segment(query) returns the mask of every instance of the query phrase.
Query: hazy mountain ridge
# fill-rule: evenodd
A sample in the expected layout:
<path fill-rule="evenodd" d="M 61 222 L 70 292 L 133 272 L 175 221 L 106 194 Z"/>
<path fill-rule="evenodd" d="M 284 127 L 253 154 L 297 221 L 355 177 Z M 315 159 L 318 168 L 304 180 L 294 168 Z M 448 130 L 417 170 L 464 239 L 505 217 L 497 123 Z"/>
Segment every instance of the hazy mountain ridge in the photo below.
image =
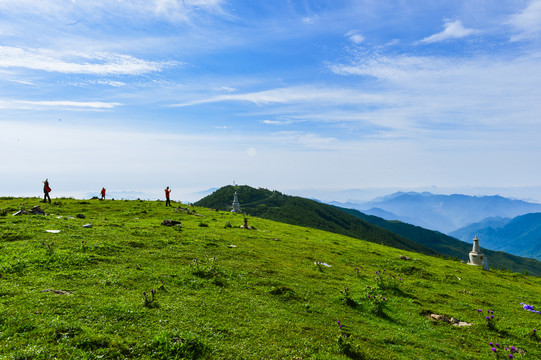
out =
<path fill-rule="evenodd" d="M 388 220 L 397 220 L 439 231 L 447 234 L 460 228 L 487 218 L 494 217 L 511 218 L 529 213 L 541 212 L 541 204 L 532 203 L 520 200 L 509 199 L 498 195 L 488 196 L 471 196 L 459 194 L 447 195 L 437 195 L 426 192 L 422 193 L 409 192 L 405 193 L 399 192 L 363 203 L 347 203 L 331 202 L 330 204 L 342 207 L 352 208 L 368 214 L 385 214 L 384 218 Z"/>
<path fill-rule="evenodd" d="M 256 189 L 249 186 L 226 186 L 194 203 L 193 205 L 222 210 L 231 210 L 231 204 L 236 191 L 241 205 L 241 210 L 250 215 L 290 224 L 314 228 L 386 245 L 397 248 L 432 255 L 438 254 L 432 249 L 402 237 L 382 228 L 373 225 L 359 218 L 344 212 L 330 205 L 300 197 L 285 195 L 279 192 L 266 189 Z"/>
<path fill-rule="evenodd" d="M 370 215 L 365 214 L 357 210 L 344 208 L 342 210 L 359 217 L 366 221 L 423 245 L 429 247 L 446 256 L 455 257 L 464 261 L 468 261 L 468 255 L 472 248 L 471 244 L 442 233 L 398 221 L 390 221 Z M 495 267 L 501 267 L 517 271 L 524 271 L 525 268 L 531 266 L 536 267 L 539 263 L 538 259 L 532 259 L 533 256 L 527 254 L 521 255 L 505 251 L 494 251 L 488 247 L 484 237 L 482 237 L 480 242 L 482 250 L 489 259 L 489 263 Z"/>
<path fill-rule="evenodd" d="M 463 240 L 477 236 L 483 241 L 484 246 L 490 249 L 511 253 L 520 256 L 526 256 L 535 258 L 541 261 L 541 212 L 539 213 L 531 213 L 519 216 L 512 219 L 505 219 L 488 221 L 472 224 L 466 227 L 451 233 L 451 235 Z"/>
<path fill-rule="evenodd" d="M 365 214 L 353 209 L 341 208 L 299 197 L 285 195 L 277 191 L 272 191 L 265 189 L 257 189 L 246 186 L 226 186 L 195 203 L 194 205 L 223 210 L 230 210 L 234 192 L 237 191 L 242 210 L 250 215 L 291 224 L 315 228 L 345 235 L 402 249 L 418 247 L 414 251 L 434 255 L 438 254 L 463 260 L 467 260 L 471 245 L 439 232 L 397 221 L 388 221 L 382 218 Z M 519 272 L 527 271 L 532 274 L 541 275 L 541 262 L 508 254 L 503 252 L 484 250 L 493 266 L 504 268 Z M 482 241 L 480 246 L 485 247 Z"/>

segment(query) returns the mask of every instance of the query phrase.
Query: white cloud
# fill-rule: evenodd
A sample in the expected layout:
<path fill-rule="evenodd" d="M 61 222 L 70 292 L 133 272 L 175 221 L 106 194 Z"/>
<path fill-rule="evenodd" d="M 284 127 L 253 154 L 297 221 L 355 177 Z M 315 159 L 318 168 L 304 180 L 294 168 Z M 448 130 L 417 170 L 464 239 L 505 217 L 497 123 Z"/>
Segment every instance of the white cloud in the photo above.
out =
<path fill-rule="evenodd" d="M 456 61 L 442 58 L 405 55 L 399 56 L 365 55 L 361 55 L 356 63 L 344 65 L 345 64 L 334 64 L 330 66 L 331 71 L 337 74 L 344 75 L 359 75 L 370 76 L 385 80 L 397 81 L 408 80 L 421 77 L 433 77 L 448 67 L 451 63 L 456 64 Z"/>
<path fill-rule="evenodd" d="M 223 86 L 219 88 L 220 91 L 224 91 L 230 93 L 236 92 L 238 89 L 231 87 L 225 86 Z"/>
<path fill-rule="evenodd" d="M 444 30 L 441 32 L 430 36 L 423 39 L 418 42 L 423 43 L 431 43 L 438 42 L 450 39 L 454 39 L 463 38 L 480 32 L 478 30 L 465 28 L 460 20 L 452 21 L 446 20 L 444 26 Z"/>
<path fill-rule="evenodd" d="M 292 120 L 264 120 L 262 121 L 264 124 L 271 125 L 288 125 L 292 123 Z"/>
<path fill-rule="evenodd" d="M 276 132 L 274 135 L 279 141 L 286 143 L 297 144 L 310 149 L 326 149 L 328 150 L 340 148 L 344 144 L 339 145 L 336 138 L 332 137 L 324 137 L 317 134 L 312 133 L 308 133 L 293 131 Z"/>
<path fill-rule="evenodd" d="M 13 100 L 0 100 L 0 109 L 39 109 L 43 108 L 84 109 L 84 108 L 91 109 L 111 109 L 118 106 L 123 105 L 119 103 L 103 102 L 96 101 L 94 102 L 72 101 L 35 101 Z"/>
<path fill-rule="evenodd" d="M 378 85 L 373 94 L 388 100 L 368 109 L 355 109 L 365 120 L 388 128 L 391 133 L 406 134 L 417 137 L 429 134 L 448 137 L 459 134 L 478 135 L 484 132 L 486 126 L 494 132 L 505 131 L 521 131 L 528 127 L 532 132 L 536 128 L 541 105 L 538 94 L 538 85 L 541 81 L 541 63 L 537 54 L 512 59 L 506 58 L 485 57 L 465 59 L 411 56 L 359 56 L 357 63 L 331 66 L 335 73 L 346 76 L 372 76 Z"/>
<path fill-rule="evenodd" d="M 147 61 L 129 55 L 115 54 L 100 52 L 90 54 L 86 53 L 67 51 L 55 51 L 44 49 L 25 48 L 8 46 L 0 46 L 0 67 L 7 68 L 23 68 L 51 72 L 84 74 L 103 75 L 139 75 L 151 72 L 156 72 L 161 70 L 167 66 L 177 65 L 179 63 Z"/>
<path fill-rule="evenodd" d="M 529 39 L 538 39 L 541 32 L 541 0 L 532 0 L 522 12 L 512 15 L 507 23 L 515 28 L 518 33 L 510 38 L 514 41 Z"/>
<path fill-rule="evenodd" d="M 114 87 L 121 87 L 127 85 L 125 84 L 127 83 L 123 82 L 108 80 L 100 80 L 96 82 L 97 84 L 108 85 Z"/>
<path fill-rule="evenodd" d="M 188 21 L 193 17 L 198 15 L 202 10 L 214 13 L 223 13 L 221 6 L 224 0 L 118 0 L 114 1 L 106 0 L 80 1 L 50 0 L 45 1 L 23 0 L 1 0 L 0 9 L 5 13 L 18 16 L 25 15 L 36 15 L 42 17 L 65 21 L 71 19 L 67 25 L 76 24 L 81 17 L 90 22 L 113 14 L 120 18 L 147 18 L 152 15 L 172 21 Z"/>
<path fill-rule="evenodd" d="M 303 23 L 308 24 L 314 24 L 318 22 L 319 18 L 318 14 L 313 16 L 307 17 L 303 17 L 302 20 Z"/>
<path fill-rule="evenodd" d="M 365 37 L 357 32 L 356 30 L 353 30 L 349 32 L 344 35 L 352 42 L 357 45 L 365 41 Z"/>
<path fill-rule="evenodd" d="M 344 88 L 337 88 L 310 86 L 294 86 L 290 87 L 282 88 L 240 94 L 222 95 L 189 101 L 174 105 L 180 107 L 227 101 L 239 101 L 250 102 L 259 105 L 277 104 L 304 103 L 308 102 L 313 103 L 327 104 L 334 103 L 343 104 L 365 102 L 377 102 L 385 100 L 376 95 L 366 93 Z"/>

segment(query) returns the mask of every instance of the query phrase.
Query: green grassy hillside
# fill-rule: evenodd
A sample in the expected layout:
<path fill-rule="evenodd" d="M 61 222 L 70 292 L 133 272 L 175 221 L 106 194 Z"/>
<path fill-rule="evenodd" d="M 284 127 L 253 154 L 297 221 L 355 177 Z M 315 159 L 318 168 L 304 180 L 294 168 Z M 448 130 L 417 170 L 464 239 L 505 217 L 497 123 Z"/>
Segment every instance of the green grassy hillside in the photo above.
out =
<path fill-rule="evenodd" d="M 400 249 L 434 255 L 438 254 L 435 250 L 405 238 L 382 228 L 373 225 L 355 216 L 347 214 L 333 206 L 300 197 L 285 195 L 277 191 L 272 191 L 265 189 L 257 189 L 247 186 L 225 186 L 195 203 L 195 205 L 226 211 L 230 210 L 234 192 L 236 191 L 242 204 L 242 210 L 250 215 L 294 225 L 303 226 L 327 231 L 394 247 Z"/>
<path fill-rule="evenodd" d="M 358 217 L 368 222 L 397 234 L 410 240 L 431 248 L 441 254 L 451 257 L 455 257 L 468 262 L 468 255 L 472 248 L 472 244 L 464 242 L 452 237 L 436 231 L 429 230 L 413 225 L 408 224 L 398 221 L 389 221 L 375 216 L 367 215 L 356 210 L 351 209 L 339 208 L 343 211 Z M 488 257 L 490 264 L 494 267 L 508 269 L 512 271 L 530 274 L 537 276 L 541 276 L 541 262 L 533 258 L 526 258 L 499 251 L 495 251 L 482 248 L 483 253 Z M 480 233 L 481 245 L 486 239 Z M 531 251 L 532 255 L 535 255 L 535 251 Z"/>
<path fill-rule="evenodd" d="M 432 255 L 451 257 L 467 261 L 472 245 L 438 232 L 397 221 L 390 221 L 374 216 L 366 215 L 356 210 L 332 206 L 312 200 L 299 197 L 285 195 L 277 191 L 272 191 L 265 189 L 257 189 L 247 186 L 226 186 L 195 203 L 197 205 L 226 211 L 230 210 L 234 192 L 237 191 L 241 204 L 241 209 L 248 214 L 259 217 L 291 224 L 314 228 L 386 245 L 401 249 Z M 535 259 L 521 257 L 502 252 L 482 249 L 489 258 L 490 264 L 496 268 L 502 268 L 534 275 L 541 276 L 541 262 Z"/>
<path fill-rule="evenodd" d="M 50 204 L 41 204 L 47 215 L 10 215 L 23 206 L 27 209 L 40 204 L 37 199 L 0 199 L 0 273 L 0 359 L 182 359 L 495 359 L 492 348 L 507 359 L 513 345 L 515 358 L 541 359 L 541 342 L 534 329 L 538 328 L 541 314 L 523 310 L 522 302 L 541 309 L 541 282 L 539 278 L 498 270 L 488 272 L 462 263 L 405 251 L 332 233 L 251 217 L 247 220 L 251 230 L 238 227 L 244 222 L 242 215 L 196 207 L 185 210 L 165 207 L 163 202 L 59 199 Z M 452 317 L 472 325 L 460 327 L 430 318 L 430 313 Z M 182 226 L 160 226 L 164 219 L 181 221 Z"/>

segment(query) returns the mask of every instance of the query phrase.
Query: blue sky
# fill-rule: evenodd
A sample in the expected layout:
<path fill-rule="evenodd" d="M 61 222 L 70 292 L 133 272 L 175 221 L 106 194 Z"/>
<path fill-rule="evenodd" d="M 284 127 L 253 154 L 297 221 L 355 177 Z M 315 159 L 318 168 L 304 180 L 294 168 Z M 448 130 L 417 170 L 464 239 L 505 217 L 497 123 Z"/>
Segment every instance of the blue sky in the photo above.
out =
<path fill-rule="evenodd" d="M 364 200 L 396 190 L 432 191 L 436 193 L 497 194 L 541 202 L 541 0 L 311 1 L 168 0 L 60 1 L 0 0 L 0 149 L 3 155 L 0 170 L 1 195 L 40 196 L 42 179 L 49 178 L 54 196 L 84 196 L 105 186 L 110 191 L 133 191 L 161 197 L 164 186 L 171 186 L 173 199 L 192 202 L 200 198 L 197 192 L 236 182 L 324 200 Z"/>

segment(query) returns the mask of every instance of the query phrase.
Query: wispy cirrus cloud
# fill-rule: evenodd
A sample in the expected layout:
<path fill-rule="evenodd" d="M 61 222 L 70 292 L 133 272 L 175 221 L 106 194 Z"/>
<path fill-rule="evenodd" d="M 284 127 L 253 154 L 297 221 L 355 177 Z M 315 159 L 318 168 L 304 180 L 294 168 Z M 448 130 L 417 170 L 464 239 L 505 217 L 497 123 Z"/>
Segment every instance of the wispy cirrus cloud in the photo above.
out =
<path fill-rule="evenodd" d="M 480 124 L 491 125 L 493 129 L 509 128 L 513 124 L 521 124 L 529 127 L 534 126 L 538 118 L 536 114 L 541 108 L 537 89 L 541 78 L 540 54 L 511 58 L 483 57 L 464 59 L 446 57 L 401 55 L 397 56 L 359 56 L 356 62 L 348 64 L 336 64 L 330 67 L 334 73 L 345 76 L 360 76 L 371 77 L 378 85 L 374 91 L 377 96 L 388 99 L 388 103 L 380 102 L 378 106 L 364 113 L 366 119 L 381 119 L 378 123 L 395 129 L 399 126 L 424 128 L 431 131 L 457 129 L 479 129 Z"/>
<path fill-rule="evenodd" d="M 0 109 L 38 109 L 47 108 L 78 109 L 90 109 L 94 110 L 105 109 L 111 109 L 123 105 L 120 103 L 93 101 L 67 101 L 63 100 L 55 101 L 37 101 L 15 100 L 0 100 Z"/>
<path fill-rule="evenodd" d="M 352 30 L 345 34 L 346 37 L 352 42 L 357 45 L 362 43 L 365 41 L 365 37 L 362 35 L 356 30 Z"/>
<path fill-rule="evenodd" d="M 252 92 L 233 94 L 228 94 L 206 97 L 177 104 L 170 105 L 176 107 L 181 107 L 228 101 L 235 101 L 250 102 L 257 105 L 274 104 L 303 103 L 307 102 L 336 103 L 342 104 L 363 102 L 364 103 L 381 102 L 386 100 L 378 95 L 348 89 L 341 87 L 332 88 L 326 87 L 319 87 L 315 86 L 295 86 Z"/>
<path fill-rule="evenodd" d="M 444 26 L 444 30 L 436 34 L 426 37 L 419 41 L 419 43 L 432 43 L 439 42 L 451 39 L 457 39 L 466 37 L 472 35 L 477 34 L 481 31 L 473 29 L 465 28 L 460 20 L 451 21 L 446 19 Z"/>
<path fill-rule="evenodd" d="M 108 0 L 80 1 L 49 0 L 45 1 L 21 0 L 2 0 L 0 4 L 0 9 L 5 13 L 18 16 L 25 14 L 30 15 L 38 15 L 42 18 L 67 19 L 73 19 L 65 25 L 76 25 L 81 17 L 88 21 L 95 21 L 114 14 L 119 18 L 139 18 L 152 16 L 172 21 L 188 21 L 195 16 L 200 15 L 202 11 L 207 12 L 225 14 L 222 8 L 223 0 L 117 0 L 113 2 Z"/>
<path fill-rule="evenodd" d="M 333 137 L 325 137 L 318 134 L 305 132 L 295 131 L 285 131 L 279 132 L 273 134 L 276 139 L 281 142 L 291 144 L 300 145 L 306 148 L 315 149 L 336 149 L 338 145 L 337 143 L 337 139 Z"/>
<path fill-rule="evenodd" d="M 8 46 L 0 46 L 0 68 L 25 68 L 25 69 L 72 74 L 113 75 L 139 75 L 147 73 L 159 71 L 166 67 L 170 66 L 179 65 L 175 62 L 164 62 L 152 61 L 140 59 L 130 55 L 114 54 L 103 52 L 87 53 L 67 51 L 55 51 L 44 49 L 27 48 Z"/>
<path fill-rule="evenodd" d="M 541 0 L 532 0 L 524 10 L 511 16 L 510 17 L 507 23 L 515 29 L 517 33 L 511 37 L 512 41 L 526 40 L 539 38 L 541 31 Z"/>
<path fill-rule="evenodd" d="M 288 125 L 292 123 L 293 123 L 293 121 L 289 119 L 285 119 L 283 120 L 263 120 L 262 123 L 269 125 Z"/>
<path fill-rule="evenodd" d="M 456 65 L 456 61 L 451 60 L 444 58 L 408 55 L 390 56 L 375 54 L 362 54 L 357 57 L 357 61 L 347 64 L 331 64 L 329 67 L 331 71 L 337 74 L 346 76 L 353 75 L 369 76 L 377 78 L 381 80 L 400 81 L 408 81 L 413 78 L 426 77 L 432 77 L 442 72 L 453 63 Z"/>

